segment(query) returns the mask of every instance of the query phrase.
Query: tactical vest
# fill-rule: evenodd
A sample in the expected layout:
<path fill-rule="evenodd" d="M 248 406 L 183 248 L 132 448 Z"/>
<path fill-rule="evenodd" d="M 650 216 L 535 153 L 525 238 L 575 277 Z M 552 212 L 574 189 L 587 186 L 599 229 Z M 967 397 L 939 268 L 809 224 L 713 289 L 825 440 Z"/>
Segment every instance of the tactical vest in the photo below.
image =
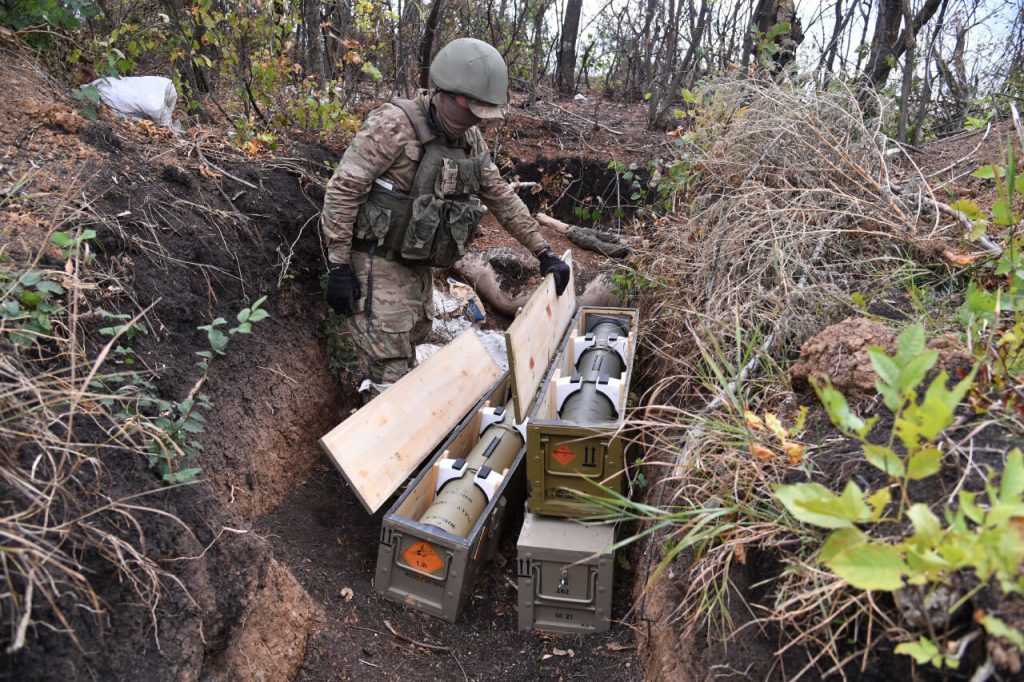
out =
<path fill-rule="evenodd" d="M 421 157 L 408 195 L 376 180 L 372 185 L 369 196 L 358 212 L 354 226 L 355 248 L 392 259 L 439 267 L 448 267 L 464 255 L 469 244 L 475 235 L 485 209 L 478 198 L 483 166 L 483 158 L 473 158 L 464 138 L 452 145 L 448 144 L 444 136 L 435 134 L 418 104 L 407 99 L 395 99 L 391 102 L 403 111 L 409 119 L 422 146 Z"/>

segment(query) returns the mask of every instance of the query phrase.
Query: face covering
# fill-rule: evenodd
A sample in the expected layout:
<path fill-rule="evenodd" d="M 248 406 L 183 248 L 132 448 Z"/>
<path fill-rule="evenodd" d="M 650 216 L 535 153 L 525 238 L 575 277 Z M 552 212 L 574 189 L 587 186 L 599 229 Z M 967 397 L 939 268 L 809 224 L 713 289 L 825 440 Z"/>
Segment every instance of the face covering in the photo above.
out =
<path fill-rule="evenodd" d="M 466 107 L 461 106 L 452 95 L 444 92 L 439 92 L 432 98 L 432 106 L 436 113 L 444 133 L 449 139 L 457 139 L 467 130 L 481 121 Z"/>

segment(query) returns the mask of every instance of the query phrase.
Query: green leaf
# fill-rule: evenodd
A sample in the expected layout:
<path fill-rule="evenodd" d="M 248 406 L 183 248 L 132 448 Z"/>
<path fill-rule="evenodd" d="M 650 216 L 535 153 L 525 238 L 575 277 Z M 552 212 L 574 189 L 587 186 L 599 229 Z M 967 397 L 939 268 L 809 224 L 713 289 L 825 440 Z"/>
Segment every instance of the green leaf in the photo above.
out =
<path fill-rule="evenodd" d="M 1000 485 L 1000 501 L 1005 502 L 1018 501 L 1024 493 L 1024 456 L 1020 448 L 1014 448 L 1007 456 L 1005 468 L 1002 474 Z"/>
<path fill-rule="evenodd" d="M 865 543 L 839 552 L 825 563 L 830 569 L 857 589 L 892 591 L 904 587 L 902 576 L 908 572 L 908 568 L 898 550 L 888 545 L 875 543 Z"/>
<path fill-rule="evenodd" d="M 821 564 L 830 561 L 842 552 L 857 546 L 864 545 L 867 541 L 867 536 L 858 529 L 851 527 L 839 529 L 830 534 L 819 553 L 818 560 Z"/>
<path fill-rule="evenodd" d="M 71 244 L 72 240 L 70 236 L 67 232 L 54 232 L 50 237 L 51 241 L 58 246 L 65 248 Z"/>
<path fill-rule="evenodd" d="M 190 467 L 171 473 L 164 474 L 163 479 L 165 482 L 172 483 L 186 483 L 194 481 L 198 473 L 199 473 L 203 470 L 198 467 Z"/>
<path fill-rule="evenodd" d="M 904 395 L 911 396 L 916 395 L 916 390 L 937 361 L 938 357 L 938 350 L 923 351 L 905 363 L 900 373 L 899 386 Z"/>
<path fill-rule="evenodd" d="M 895 452 L 886 446 L 865 443 L 863 446 L 865 457 L 869 463 L 892 477 L 898 477 L 902 478 L 906 473 L 903 462 Z"/>
<path fill-rule="evenodd" d="M 930 385 L 920 405 L 912 404 L 905 410 L 901 418 L 897 420 L 894 429 L 906 448 L 912 452 L 920 447 L 920 439 L 930 443 L 946 428 L 952 423 L 956 408 L 972 384 L 977 370 L 976 364 L 970 374 L 955 385 L 953 389 L 946 389 L 947 373 L 943 369 Z"/>
<path fill-rule="evenodd" d="M 869 520 L 874 521 L 881 519 L 887 506 L 891 501 L 891 494 L 888 488 L 881 488 L 868 497 L 867 501 L 873 510 Z"/>
<path fill-rule="evenodd" d="M 1015 217 L 1012 212 L 1007 198 L 999 198 L 993 202 L 991 209 L 992 215 L 992 222 L 997 225 L 1006 226 L 1013 226 L 1016 222 Z"/>
<path fill-rule="evenodd" d="M 974 201 L 969 199 L 961 199 L 949 205 L 951 208 L 962 213 L 974 222 L 985 217 L 983 212 L 979 205 Z"/>
<path fill-rule="evenodd" d="M 941 467 L 942 454 L 937 448 L 929 447 L 914 454 L 910 457 L 907 463 L 907 468 L 906 477 L 911 480 L 920 480 L 938 473 Z"/>
<path fill-rule="evenodd" d="M 865 422 L 860 418 L 852 413 L 844 396 L 827 382 L 822 388 L 812 379 L 812 385 L 834 424 L 846 432 L 861 433 L 865 428 Z"/>
<path fill-rule="evenodd" d="M 1002 638 L 1010 642 L 1020 649 L 1024 649 L 1024 635 L 1018 630 L 1009 626 L 1004 621 L 994 616 L 986 615 L 981 619 L 981 624 L 990 635 Z"/>
<path fill-rule="evenodd" d="M 971 175 L 973 177 L 981 179 L 994 179 L 996 172 L 1003 178 L 1006 174 L 1006 170 L 1004 167 L 993 164 L 989 164 L 976 169 Z"/>
<path fill-rule="evenodd" d="M 251 311 L 249 308 L 244 308 L 239 311 L 236 317 L 237 321 L 240 323 L 248 321 Z"/>
<path fill-rule="evenodd" d="M 977 494 L 972 492 L 961 491 L 958 495 L 959 507 L 966 517 L 977 524 L 981 524 L 984 519 L 984 511 L 973 502 Z"/>
<path fill-rule="evenodd" d="M 872 365 L 881 380 L 890 385 L 898 385 L 899 381 L 900 369 L 894 361 L 885 354 L 884 349 L 878 346 L 869 346 L 868 351 Z"/>
<path fill-rule="evenodd" d="M 900 390 L 900 370 L 894 361 L 885 354 L 884 350 L 876 346 L 871 346 L 868 350 L 872 365 L 879 377 L 875 385 L 878 392 L 883 397 L 886 407 L 893 413 L 897 412 L 902 402 L 902 398 Z"/>
<path fill-rule="evenodd" d="M 43 302 L 43 298 L 39 293 L 32 291 L 26 291 L 21 292 L 20 298 L 21 302 L 29 308 L 33 309 L 39 306 L 39 304 Z"/>
<path fill-rule="evenodd" d="M 253 323 L 261 321 L 269 317 L 269 313 L 261 309 L 253 310 L 248 320 Z"/>
<path fill-rule="evenodd" d="M 939 653 L 939 648 L 936 644 L 926 637 L 922 636 L 917 642 L 905 642 L 897 645 L 894 650 L 894 653 L 911 656 L 920 665 L 926 665 L 932 663 L 933 659 L 940 658 Z"/>
<path fill-rule="evenodd" d="M 871 515 L 871 510 L 864 501 L 862 492 L 856 484 L 850 480 L 841 496 L 837 496 L 822 485 L 815 483 L 805 483 L 776 486 L 775 496 L 797 520 L 820 527 L 834 529 L 849 527 L 856 521 L 867 521 Z"/>
<path fill-rule="evenodd" d="M 64 288 L 55 282 L 48 280 L 41 280 L 35 284 L 37 291 L 56 294 L 62 294 L 65 292 Z"/>
<path fill-rule="evenodd" d="M 907 511 L 907 516 L 911 521 L 915 529 L 914 540 L 929 547 L 937 544 L 942 534 L 942 527 L 938 518 L 927 505 L 920 503 L 915 503 Z"/>
<path fill-rule="evenodd" d="M 898 349 L 897 357 L 901 359 L 905 362 L 923 352 L 925 347 L 925 333 L 923 327 L 918 324 L 907 327 L 900 335 L 897 343 Z"/>

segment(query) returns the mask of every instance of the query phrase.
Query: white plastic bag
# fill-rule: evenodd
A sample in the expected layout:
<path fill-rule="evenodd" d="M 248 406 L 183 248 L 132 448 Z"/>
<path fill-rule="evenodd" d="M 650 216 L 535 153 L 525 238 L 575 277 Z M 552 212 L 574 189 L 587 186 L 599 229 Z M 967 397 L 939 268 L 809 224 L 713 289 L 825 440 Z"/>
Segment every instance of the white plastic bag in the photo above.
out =
<path fill-rule="evenodd" d="M 177 101 L 177 92 L 171 79 L 155 76 L 142 76 L 140 77 L 106 78 L 97 79 L 90 84 L 96 86 L 103 102 L 121 115 L 139 120 L 148 119 L 163 127 L 172 127 L 172 115 Z"/>

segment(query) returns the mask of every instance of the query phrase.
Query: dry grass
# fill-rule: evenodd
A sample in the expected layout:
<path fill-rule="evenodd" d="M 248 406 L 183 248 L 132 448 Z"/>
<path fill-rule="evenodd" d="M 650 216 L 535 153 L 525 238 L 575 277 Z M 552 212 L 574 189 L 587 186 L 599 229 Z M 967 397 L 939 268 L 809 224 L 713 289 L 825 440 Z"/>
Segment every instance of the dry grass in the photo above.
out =
<path fill-rule="evenodd" d="M 724 348 L 742 346 L 744 340 L 759 336 L 772 356 L 799 343 L 850 308 L 850 293 L 870 284 L 873 278 L 902 264 L 907 253 L 934 253 L 937 241 L 955 236 L 953 225 L 943 226 L 928 199 L 930 191 L 919 172 L 895 169 L 892 144 L 878 129 L 865 126 L 853 95 L 845 92 L 822 93 L 787 90 L 748 80 L 727 80 L 711 84 L 692 139 L 683 146 L 683 159 L 702 178 L 689 214 L 660 228 L 650 247 L 642 252 L 638 270 L 657 283 L 645 314 L 650 321 L 648 347 L 659 357 L 658 372 L 670 382 L 690 378 L 701 359 L 696 337 L 710 335 Z M 655 387 L 661 401 L 675 402 L 681 396 L 670 386 Z M 746 339 L 736 338 L 738 327 Z"/>
<path fill-rule="evenodd" d="M 923 177 L 877 127 L 866 126 L 852 93 L 798 91 L 746 80 L 724 80 L 710 84 L 681 157 L 700 181 L 687 213 L 667 221 L 639 254 L 638 272 L 650 281 L 644 300 L 647 406 L 635 421 L 644 433 L 647 461 L 660 465 L 665 473 L 646 499 L 676 519 L 652 547 L 684 537 L 695 520 L 687 511 L 715 506 L 736 510 L 718 521 L 715 541 L 692 545 L 680 584 L 683 594 L 674 615 L 689 633 L 699 626 L 728 637 L 736 630 L 731 613 L 748 612 L 747 627 L 774 627 L 785 634 L 777 656 L 796 646 L 809 652 L 805 669 L 788 673 L 792 680 L 832 672 L 845 677 L 844 668 L 893 625 L 867 594 L 850 592 L 842 581 L 814 566 L 814 532 L 791 521 L 772 500 L 773 486 L 794 471 L 784 457 L 759 462 L 749 448 L 760 437 L 744 423 L 743 410 L 776 411 L 788 427 L 796 414 L 782 367 L 805 339 L 853 311 L 850 295 L 893 285 L 912 258 L 928 262 L 959 232 L 949 219 L 941 223 Z M 769 549 L 789 567 L 771 586 L 777 602 L 768 606 L 747 605 L 730 581 L 731 570 L 753 551 Z M 644 569 L 652 581 L 676 554 L 665 551 L 660 561 L 651 551 Z"/>
<path fill-rule="evenodd" d="M 84 320 L 96 314 L 89 299 L 97 290 L 93 274 L 85 265 L 88 249 L 83 249 L 58 272 L 39 267 L 39 259 L 20 254 L 2 265 L 10 283 L 31 269 L 62 285 L 66 293 L 63 307 L 51 316 L 52 330 L 27 347 L 16 347 L 8 337 L 12 324 L 0 316 L 0 559 L 4 579 L 0 591 L 0 645 L 10 654 L 29 645 L 33 628 L 47 628 L 64 632 L 78 644 L 75 628 L 91 616 L 103 628 L 105 607 L 92 586 L 97 574 L 114 575 L 136 596 L 137 605 L 149 610 L 156 626 L 155 611 L 165 585 L 185 586 L 148 556 L 142 516 L 160 514 L 162 523 L 178 524 L 187 534 L 192 532 L 171 514 L 143 503 L 145 495 L 164 489 L 154 477 L 151 489 L 131 493 L 117 489 L 126 476 L 117 469 L 145 467 L 148 445 L 160 434 L 140 409 L 140 389 L 130 381 L 135 374 L 113 364 L 113 350 L 123 341 L 117 334 L 102 346 L 86 336 Z M 11 288 L 0 285 L 0 303 L 9 299 Z M 54 222 L 66 229 L 71 226 L 60 220 Z M 61 215 L 76 215 L 62 207 Z M 113 280 L 104 275 L 105 286 Z"/>

